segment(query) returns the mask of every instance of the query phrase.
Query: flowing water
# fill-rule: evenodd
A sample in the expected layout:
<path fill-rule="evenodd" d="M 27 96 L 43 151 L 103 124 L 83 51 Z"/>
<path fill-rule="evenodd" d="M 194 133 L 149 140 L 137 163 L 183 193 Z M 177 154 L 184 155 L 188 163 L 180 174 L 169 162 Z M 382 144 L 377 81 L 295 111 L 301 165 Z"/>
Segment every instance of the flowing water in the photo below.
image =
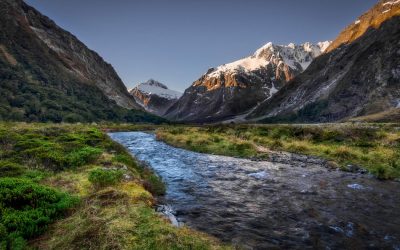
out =
<path fill-rule="evenodd" d="M 304 249 L 310 248 L 329 249 L 358 249 L 362 248 L 379 249 L 400 249 L 400 183 L 392 181 L 379 181 L 369 175 L 343 172 L 326 168 L 311 159 L 304 164 L 288 159 L 285 164 L 265 161 L 255 161 L 197 153 L 172 147 L 156 140 L 155 135 L 141 132 L 110 133 L 111 138 L 125 146 L 137 159 L 145 162 L 161 176 L 167 185 L 167 191 L 164 202 L 169 205 L 179 223 L 213 235 L 224 241 L 249 249 L 289 248 Z"/>

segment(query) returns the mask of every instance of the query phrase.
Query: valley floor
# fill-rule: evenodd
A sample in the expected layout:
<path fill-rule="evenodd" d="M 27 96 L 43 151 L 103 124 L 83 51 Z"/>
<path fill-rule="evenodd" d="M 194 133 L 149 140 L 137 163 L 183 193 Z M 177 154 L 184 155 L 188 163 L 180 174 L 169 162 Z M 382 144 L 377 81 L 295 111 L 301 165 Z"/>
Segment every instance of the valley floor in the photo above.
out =
<path fill-rule="evenodd" d="M 271 151 L 286 151 L 325 158 L 328 166 L 349 171 L 359 171 L 358 167 L 366 168 L 369 172 L 382 179 L 395 179 L 400 177 L 400 130 L 397 124 L 342 124 L 320 125 L 221 125 L 197 127 L 178 125 L 168 125 L 162 126 L 123 124 L 79 125 L 28 124 L 24 123 L 0 123 L 0 249 L 23 249 L 27 246 L 42 249 L 221 249 L 230 248 L 211 237 L 186 227 L 176 228 L 155 212 L 156 196 L 165 193 L 165 187 L 161 180 L 150 170 L 142 166 L 120 145 L 112 141 L 105 133 L 111 131 L 151 131 L 156 133 L 157 139 L 172 145 L 199 152 L 255 159 L 268 159 L 271 155 Z"/>

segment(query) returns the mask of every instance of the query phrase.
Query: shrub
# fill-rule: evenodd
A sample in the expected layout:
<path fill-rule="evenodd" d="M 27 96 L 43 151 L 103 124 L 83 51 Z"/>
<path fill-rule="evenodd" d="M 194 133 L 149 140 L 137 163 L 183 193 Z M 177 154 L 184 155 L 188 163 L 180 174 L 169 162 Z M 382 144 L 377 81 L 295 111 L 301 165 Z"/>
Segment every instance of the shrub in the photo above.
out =
<path fill-rule="evenodd" d="M 112 185 L 114 185 L 121 181 L 123 177 L 123 172 L 120 170 L 106 169 L 102 169 L 98 168 L 93 170 L 89 173 L 89 181 L 96 186 L 101 187 Z"/>
<path fill-rule="evenodd" d="M 67 159 L 67 164 L 70 166 L 76 167 L 84 165 L 92 162 L 98 158 L 101 155 L 102 151 L 101 149 L 88 146 L 72 152 L 68 154 Z"/>
<path fill-rule="evenodd" d="M 41 234 L 52 221 L 63 214 L 66 210 L 77 204 L 78 200 L 76 198 L 48 187 L 43 186 L 26 179 L 6 178 L 0 179 L 0 207 L 1 211 L 0 218 L 0 234 L 6 235 L 6 243 L 10 249 L 21 249 L 24 245 L 24 240 Z"/>
<path fill-rule="evenodd" d="M 62 170 L 66 165 L 65 159 L 65 155 L 61 152 L 57 150 L 47 150 L 43 151 L 39 149 L 40 150 L 30 150 L 29 153 L 32 159 L 36 159 L 41 163 L 47 168 L 49 168 L 53 170 Z"/>
<path fill-rule="evenodd" d="M 0 177 L 15 177 L 20 175 L 24 173 L 24 168 L 21 166 L 15 163 L 7 161 L 0 161 Z"/>
<path fill-rule="evenodd" d="M 112 160 L 113 162 L 117 162 L 125 164 L 132 167 L 136 167 L 137 165 L 135 161 L 130 155 L 126 154 L 118 154 L 114 156 Z"/>

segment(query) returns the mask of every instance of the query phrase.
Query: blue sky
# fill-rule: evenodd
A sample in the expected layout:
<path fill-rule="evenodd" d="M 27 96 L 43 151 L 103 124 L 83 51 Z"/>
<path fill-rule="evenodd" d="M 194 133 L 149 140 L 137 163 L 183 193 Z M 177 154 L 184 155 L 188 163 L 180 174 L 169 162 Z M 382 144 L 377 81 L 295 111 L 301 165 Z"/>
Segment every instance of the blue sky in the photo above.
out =
<path fill-rule="evenodd" d="M 58 25 L 74 34 L 90 48 L 96 51 L 108 62 L 112 64 L 129 89 L 137 83 L 153 78 L 167 84 L 170 88 L 182 91 L 211 67 L 230 62 L 252 54 L 256 49 L 269 42 L 280 44 L 326 41 L 334 39 L 342 29 L 375 4 L 378 0 L 178 0 L 27 0 L 25 1 L 55 21 Z"/>

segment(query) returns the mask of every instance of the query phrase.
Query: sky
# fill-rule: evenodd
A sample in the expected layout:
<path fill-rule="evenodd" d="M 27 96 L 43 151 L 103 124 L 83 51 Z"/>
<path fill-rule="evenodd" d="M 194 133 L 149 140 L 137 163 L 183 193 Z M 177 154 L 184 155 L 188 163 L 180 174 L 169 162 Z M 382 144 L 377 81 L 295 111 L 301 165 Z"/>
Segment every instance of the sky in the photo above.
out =
<path fill-rule="evenodd" d="M 60 26 L 75 35 L 91 49 L 99 53 L 107 62 L 111 63 L 127 87 L 132 88 L 138 83 L 146 81 L 151 78 L 155 79 L 178 91 L 182 91 L 188 87 L 210 68 L 246 57 L 268 42 L 279 44 L 314 42 L 333 40 L 340 31 L 375 4 L 378 0 L 67 0 L 25 0 L 31 5 L 53 20 Z"/>

